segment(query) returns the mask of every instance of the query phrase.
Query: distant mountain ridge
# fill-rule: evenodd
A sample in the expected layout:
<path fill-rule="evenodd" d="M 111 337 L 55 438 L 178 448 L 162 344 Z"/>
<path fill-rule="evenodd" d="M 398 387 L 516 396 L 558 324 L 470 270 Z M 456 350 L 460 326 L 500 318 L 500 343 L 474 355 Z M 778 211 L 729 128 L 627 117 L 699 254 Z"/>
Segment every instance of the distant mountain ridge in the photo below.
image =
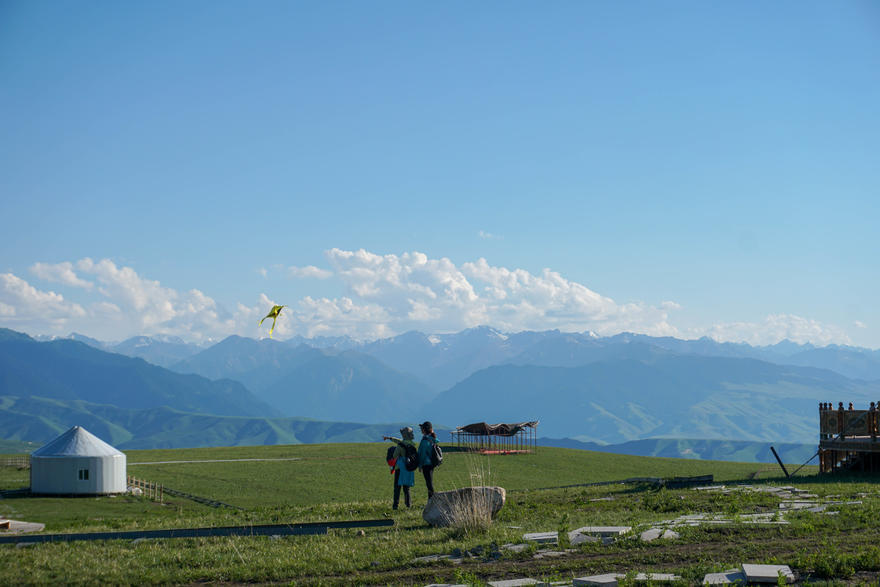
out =
<path fill-rule="evenodd" d="M 485 326 L 450 334 L 410 333 L 364 344 L 345 337 L 319 339 L 320 348 L 294 342 L 232 336 L 204 349 L 172 339 L 136 337 L 98 349 L 74 340 L 60 339 L 39 343 L 21 333 L 0 328 L 0 395 L 18 399 L 43 398 L 64 403 L 79 401 L 131 410 L 167 406 L 178 412 L 259 417 L 276 416 L 373 424 L 430 419 L 437 425 L 453 426 L 479 421 L 540 419 L 540 434 L 582 442 L 621 443 L 659 437 L 809 443 L 817 438 L 816 406 L 819 401 L 866 402 L 880 398 L 880 352 L 852 347 L 800 345 L 786 341 L 767 347 L 718 342 L 710 339 L 686 340 L 626 333 L 609 337 L 554 331 L 506 334 Z M 162 360 L 172 362 L 170 370 L 115 353 L 111 347 L 132 354 L 146 348 L 171 349 Z"/>
<path fill-rule="evenodd" d="M 651 360 L 620 358 L 599 361 L 576 367 L 555 367 L 528 365 L 501 365 L 479 371 L 437 397 L 424 407 L 424 412 L 450 426 L 485 420 L 502 421 L 541 420 L 539 434 L 594 442 L 617 443 L 643 438 L 660 437 L 811 442 L 817 435 L 817 403 L 842 398 L 866 404 L 880 395 L 880 383 L 853 381 L 829 370 L 770 364 L 759 360 L 658 354 Z"/>
<path fill-rule="evenodd" d="M 308 338 L 296 336 L 286 341 L 275 341 L 295 348 L 304 345 L 331 353 L 354 350 L 374 357 L 396 370 L 414 375 L 436 391 L 447 389 L 480 369 L 505 363 L 576 366 L 575 357 L 590 348 L 599 356 L 622 355 L 621 347 L 635 344 L 679 354 L 691 354 L 701 356 L 756 359 L 772 363 L 824 368 L 835 371 L 850 378 L 871 381 L 880 380 L 880 350 L 838 345 L 819 347 L 784 340 L 773 345 L 753 346 L 746 343 L 719 342 L 707 337 L 690 340 L 625 333 L 600 338 L 592 332 L 528 331 L 504 333 L 485 325 L 450 334 L 426 334 L 416 331 L 370 342 L 360 342 L 346 336 Z M 118 343 L 105 343 L 73 332 L 69 337 L 102 349 L 130 356 L 137 356 L 164 367 L 173 366 L 211 347 L 185 343 L 180 338 L 166 336 L 134 337 Z M 572 359 L 566 362 L 563 357 L 571 353 Z M 540 345 L 546 347 L 541 355 Z M 585 355 L 584 360 L 595 360 Z"/>
<path fill-rule="evenodd" d="M 257 340 L 231 336 L 216 345 L 173 366 L 174 370 L 183 373 L 194 373 L 210 378 L 228 378 L 240 381 L 264 401 L 274 406 L 287 416 L 306 416 L 311 418 L 360 421 L 372 423 L 414 416 L 418 408 L 435 395 L 434 391 L 414 376 L 397 371 L 371 356 L 354 351 L 337 351 L 300 345 L 295 347 L 269 339 Z"/>
<path fill-rule="evenodd" d="M 181 375 L 138 359 L 99 350 L 78 341 L 63 339 L 46 342 L 38 342 L 25 335 L 6 329 L 0 329 L 0 396 L 28 397 L 33 396 L 68 401 L 86 401 L 101 404 L 108 404 L 131 409 L 141 409 L 165 406 L 185 411 L 230 415 L 270 416 L 276 413 L 274 409 L 257 398 L 240 383 L 229 380 L 214 381 L 195 375 Z"/>

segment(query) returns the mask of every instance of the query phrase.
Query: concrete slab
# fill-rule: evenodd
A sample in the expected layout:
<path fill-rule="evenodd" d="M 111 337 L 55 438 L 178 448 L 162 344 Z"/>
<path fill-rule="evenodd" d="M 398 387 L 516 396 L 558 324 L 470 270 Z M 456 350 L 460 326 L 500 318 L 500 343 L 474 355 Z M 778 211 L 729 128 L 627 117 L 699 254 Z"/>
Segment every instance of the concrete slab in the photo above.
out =
<path fill-rule="evenodd" d="M 522 578 L 520 579 L 493 581 L 487 583 L 491 587 L 519 587 L 535 585 L 540 585 L 539 581 L 529 578 Z"/>
<path fill-rule="evenodd" d="M 430 584 L 425 587 L 469 587 L 465 584 Z"/>
<path fill-rule="evenodd" d="M 572 583 L 573 587 L 586 586 L 605 586 L 616 587 L 618 584 L 618 580 L 625 577 L 625 575 L 616 573 L 611 573 L 607 574 L 582 577 L 573 579 Z"/>
<path fill-rule="evenodd" d="M 530 547 L 526 544 L 515 544 L 509 543 L 511 544 L 506 544 L 499 547 L 504 550 L 513 551 L 511 552 L 519 553 L 524 551 Z"/>
<path fill-rule="evenodd" d="M 706 574 L 702 583 L 704 585 L 735 584 L 746 585 L 746 575 L 739 569 L 734 569 L 719 573 L 714 573 Z"/>
<path fill-rule="evenodd" d="M 6 535 L 9 534 L 15 534 L 33 532 L 42 532 L 45 528 L 45 524 L 20 521 L 16 520 L 3 520 L 9 524 L 7 525 L 0 534 Z"/>
<path fill-rule="evenodd" d="M 543 543 L 556 543 L 558 540 L 558 532 L 548 532 L 528 533 L 523 535 L 523 540 L 530 542 Z"/>
<path fill-rule="evenodd" d="M 747 579 L 751 583 L 777 583 L 780 573 L 788 583 L 794 582 L 794 576 L 789 566 L 785 565 L 742 564 L 742 569 Z"/>
<path fill-rule="evenodd" d="M 574 532 L 591 535 L 596 535 L 604 537 L 607 536 L 617 536 L 622 535 L 632 530 L 631 526 L 586 526 L 574 530 Z"/>

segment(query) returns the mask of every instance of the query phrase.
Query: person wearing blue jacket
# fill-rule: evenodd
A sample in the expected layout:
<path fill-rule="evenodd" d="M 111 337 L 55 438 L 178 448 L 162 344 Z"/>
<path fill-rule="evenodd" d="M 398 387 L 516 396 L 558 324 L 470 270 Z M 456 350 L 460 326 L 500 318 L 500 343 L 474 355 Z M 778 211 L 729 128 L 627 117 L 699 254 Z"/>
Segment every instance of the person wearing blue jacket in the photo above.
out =
<path fill-rule="evenodd" d="M 399 430 L 403 438 L 399 439 L 392 437 L 385 436 L 384 439 L 394 441 L 397 445 L 392 457 L 395 461 L 394 468 L 394 480 L 393 509 L 397 511 L 400 498 L 401 488 L 403 488 L 404 498 L 405 504 L 407 508 L 411 507 L 411 500 L 410 489 L 414 484 L 415 475 L 413 471 L 408 471 L 405 465 L 406 451 L 406 446 L 408 445 L 415 449 L 413 429 L 408 426 Z"/>
<path fill-rule="evenodd" d="M 418 448 L 419 458 L 419 468 L 422 472 L 424 476 L 428 492 L 429 500 L 434 493 L 433 476 L 434 466 L 432 462 L 433 445 L 437 443 L 437 438 L 430 421 L 426 421 L 420 425 L 420 429 L 423 435 Z"/>

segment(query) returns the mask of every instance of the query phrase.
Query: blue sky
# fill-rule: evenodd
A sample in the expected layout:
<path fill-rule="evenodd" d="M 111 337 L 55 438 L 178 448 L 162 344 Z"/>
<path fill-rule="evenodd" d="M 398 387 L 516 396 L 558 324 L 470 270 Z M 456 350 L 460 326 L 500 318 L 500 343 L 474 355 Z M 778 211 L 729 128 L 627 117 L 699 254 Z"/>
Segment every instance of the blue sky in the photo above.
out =
<path fill-rule="evenodd" d="M 107 340 L 161 332 L 199 341 L 235 333 L 260 337 L 256 322 L 274 301 L 292 306 L 275 336 L 345 334 L 367 339 L 410 330 L 452 331 L 484 323 L 506 330 L 555 328 L 611 334 L 622 330 L 767 344 L 783 339 L 880 347 L 878 255 L 880 204 L 880 6 L 870 2 L 483 2 L 408 3 L 311 2 L 53 2 L 4 0 L 0 13 L 0 325 L 40 335 L 77 331 Z"/>

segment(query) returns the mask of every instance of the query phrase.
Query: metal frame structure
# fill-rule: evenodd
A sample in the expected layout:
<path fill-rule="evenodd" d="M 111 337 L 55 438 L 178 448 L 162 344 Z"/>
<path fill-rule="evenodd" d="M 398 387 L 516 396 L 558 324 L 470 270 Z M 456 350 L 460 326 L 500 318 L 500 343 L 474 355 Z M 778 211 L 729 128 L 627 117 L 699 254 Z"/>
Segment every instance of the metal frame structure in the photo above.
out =
<path fill-rule="evenodd" d="M 450 432 L 453 441 L 459 450 L 478 452 L 485 454 L 507 454 L 530 453 L 536 452 L 537 444 L 537 427 L 540 421 L 494 424 L 490 425 L 483 422 L 460 426 Z"/>

